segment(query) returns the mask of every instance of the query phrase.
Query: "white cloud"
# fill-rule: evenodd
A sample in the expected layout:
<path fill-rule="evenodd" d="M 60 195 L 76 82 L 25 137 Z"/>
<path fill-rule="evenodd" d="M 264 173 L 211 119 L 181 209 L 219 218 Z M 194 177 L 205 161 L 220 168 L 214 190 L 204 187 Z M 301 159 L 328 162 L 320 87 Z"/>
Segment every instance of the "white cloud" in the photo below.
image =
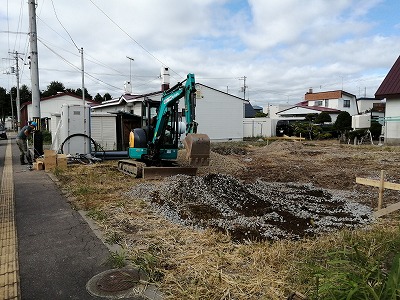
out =
<path fill-rule="evenodd" d="M 85 56 L 85 69 L 90 75 L 85 78 L 87 88 L 92 95 L 108 92 L 117 97 L 122 91 L 123 82 L 129 79 L 131 65 L 134 92 L 148 92 L 160 88 L 158 77 L 162 63 L 172 69 L 172 83 L 184 79 L 187 73 L 194 73 L 200 82 L 237 95 L 243 82 L 238 78 L 246 76 L 250 99 L 259 103 L 289 99 L 300 100 L 309 87 L 336 89 L 343 87 L 354 93 L 367 83 L 371 97 L 383 77 L 400 53 L 400 34 L 394 29 L 389 32 L 374 32 L 381 21 L 372 11 L 383 2 L 375 0 L 339 0 L 335 1 L 315 0 L 304 1 L 294 0 L 267 1 L 259 0 L 240 1 L 216 0 L 171 1 L 141 0 L 135 1 L 121 0 L 114 2 L 103 0 L 38 0 L 38 21 L 40 81 L 42 90 L 53 80 L 63 82 L 66 87 L 80 88 L 80 55 L 68 34 L 72 37 L 78 48 L 83 47 Z M 28 5 L 23 3 L 21 16 L 21 2 L 8 0 L 8 20 L 6 7 L 0 7 L 0 28 L 7 28 L 11 31 L 28 31 Z M 0 33 L 0 50 L 3 57 L 7 57 L 9 49 L 29 54 L 27 46 L 27 35 Z M 0 86 L 8 88 L 10 84 L 10 75 L 0 74 Z M 29 70 L 25 68 L 21 82 L 29 85 Z M 4 72 L 9 66 L 9 61 L 2 60 L 1 67 Z M 135 61 L 131 62 L 125 56 L 133 57 Z M 53 2 L 59 21 L 54 14 Z M 96 8 L 95 3 L 103 12 Z"/>

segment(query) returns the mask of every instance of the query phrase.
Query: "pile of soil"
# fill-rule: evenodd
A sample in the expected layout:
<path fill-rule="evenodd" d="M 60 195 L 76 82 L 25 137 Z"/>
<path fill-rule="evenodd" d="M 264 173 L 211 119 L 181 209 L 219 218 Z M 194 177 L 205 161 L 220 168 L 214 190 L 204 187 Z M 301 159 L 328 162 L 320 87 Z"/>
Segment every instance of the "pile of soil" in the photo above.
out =
<path fill-rule="evenodd" d="M 249 240 L 256 241 L 287 239 L 297 239 L 343 228 L 352 228 L 369 224 L 372 220 L 371 209 L 364 205 L 351 201 L 355 195 L 349 192 L 339 191 L 317 188 L 310 184 L 266 182 L 261 180 L 246 183 L 230 175 L 210 173 L 202 176 L 193 176 L 179 175 L 166 178 L 160 183 L 153 183 L 149 182 L 136 185 L 129 193 L 132 197 L 144 199 L 150 203 L 156 211 L 160 213 L 173 222 L 199 229 L 211 228 L 229 234 L 234 241 L 241 242 Z"/>

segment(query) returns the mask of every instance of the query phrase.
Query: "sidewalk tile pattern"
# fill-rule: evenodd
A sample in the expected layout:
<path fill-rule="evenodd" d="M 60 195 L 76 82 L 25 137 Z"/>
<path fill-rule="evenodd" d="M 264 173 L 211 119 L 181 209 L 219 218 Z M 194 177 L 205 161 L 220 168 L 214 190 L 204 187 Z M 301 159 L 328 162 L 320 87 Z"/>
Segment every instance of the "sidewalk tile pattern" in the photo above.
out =
<path fill-rule="evenodd" d="M 2 180 L 1 179 L 0 196 L 0 299 L 10 300 L 13 299 L 20 299 L 19 275 L 17 239 L 15 216 L 14 188 L 13 177 L 11 143 L 11 139 L 9 139 L 6 149 Z"/>

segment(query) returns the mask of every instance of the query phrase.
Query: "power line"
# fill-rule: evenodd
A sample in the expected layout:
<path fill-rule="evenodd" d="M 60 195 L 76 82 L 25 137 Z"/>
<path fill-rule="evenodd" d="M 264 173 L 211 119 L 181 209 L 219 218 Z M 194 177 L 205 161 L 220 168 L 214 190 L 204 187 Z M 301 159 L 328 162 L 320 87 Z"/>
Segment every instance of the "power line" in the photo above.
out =
<path fill-rule="evenodd" d="M 72 37 L 68 31 L 62 23 L 58 17 L 54 4 L 53 0 L 51 0 L 52 5 L 54 13 L 55 13 L 55 16 L 59 23 L 68 35 L 75 46 L 78 50 L 78 51 L 80 50 L 74 41 Z"/>
<path fill-rule="evenodd" d="M 115 25 L 125 34 L 142 49 L 147 53 L 154 59 L 160 63 L 164 66 L 167 66 L 167 64 L 166 64 L 159 59 L 148 50 L 136 40 L 127 32 L 110 17 L 98 6 L 91 0 L 88 0 L 101 12 Z M 183 77 L 171 68 L 169 68 L 170 70 L 181 78 Z"/>
<path fill-rule="evenodd" d="M 70 62 L 55 51 L 47 45 L 39 38 L 38 37 L 38 41 L 39 41 L 50 51 L 74 69 L 78 71 L 81 71 L 81 69 Z M 110 87 L 112 87 L 116 89 L 121 90 L 121 88 L 117 87 L 102 80 L 85 71 L 84 74 L 90 77 L 90 78 L 102 83 Z"/>

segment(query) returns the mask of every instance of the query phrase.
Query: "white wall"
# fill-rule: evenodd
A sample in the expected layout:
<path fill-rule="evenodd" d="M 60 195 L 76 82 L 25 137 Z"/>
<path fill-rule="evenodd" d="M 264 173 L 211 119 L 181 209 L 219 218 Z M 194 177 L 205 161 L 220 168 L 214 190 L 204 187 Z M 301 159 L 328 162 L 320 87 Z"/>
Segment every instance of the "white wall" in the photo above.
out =
<path fill-rule="evenodd" d="M 390 145 L 400 145 L 400 99 L 391 99 L 386 101 L 385 118 L 385 138 L 384 143 Z"/>
<path fill-rule="evenodd" d="M 244 137 L 271 137 L 276 135 L 275 130 L 276 132 L 276 124 L 278 120 L 279 119 L 263 118 L 247 118 L 243 119 L 243 125 Z"/>
<path fill-rule="evenodd" d="M 211 141 L 243 140 L 243 121 L 244 103 L 242 99 L 233 96 L 207 87 L 202 85 L 196 85 L 197 92 L 196 107 L 196 120 L 199 124 L 198 129 L 198 133 L 204 133 L 208 135 Z"/>
<path fill-rule="evenodd" d="M 66 104 L 73 105 L 81 105 L 83 104 L 83 100 L 69 95 L 63 95 L 63 96 L 51 98 L 40 102 L 40 112 L 41 118 L 51 118 L 53 114 L 61 113 L 61 109 L 62 105 Z M 32 104 L 27 105 L 28 120 L 32 120 Z M 49 130 L 51 131 L 54 129 L 51 126 L 52 122 L 49 122 L 49 126 L 50 126 Z M 86 105 L 87 105 L 91 102 L 86 101 Z"/>
<path fill-rule="evenodd" d="M 359 99 L 357 102 L 359 110 L 359 113 L 363 113 L 372 109 L 374 103 L 382 103 L 382 101 L 380 100 L 363 99 Z"/>
<path fill-rule="evenodd" d="M 117 146 L 116 129 L 116 115 L 112 114 L 101 114 L 91 113 L 91 138 L 97 142 L 103 149 L 107 151 L 112 150 L 116 150 Z"/>

